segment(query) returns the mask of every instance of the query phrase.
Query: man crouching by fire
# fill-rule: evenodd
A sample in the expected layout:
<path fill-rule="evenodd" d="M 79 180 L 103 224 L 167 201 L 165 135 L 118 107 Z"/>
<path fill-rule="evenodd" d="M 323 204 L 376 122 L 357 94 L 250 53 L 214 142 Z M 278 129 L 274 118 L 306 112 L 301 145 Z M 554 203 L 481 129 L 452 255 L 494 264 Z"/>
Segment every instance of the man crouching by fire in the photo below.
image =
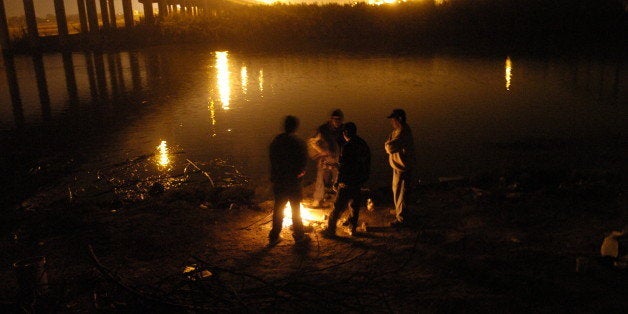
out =
<path fill-rule="evenodd" d="M 273 218 L 273 223 L 272 228 L 269 234 L 269 246 L 274 246 L 282 240 L 280 234 L 284 216 L 283 209 L 289 201 L 292 210 L 293 230 L 293 235 L 296 244 L 303 245 L 309 243 L 310 239 L 304 232 L 300 210 L 300 205 L 302 198 L 302 179 L 305 173 L 308 157 L 307 147 L 304 141 L 298 137 L 295 133 L 299 125 L 299 119 L 293 116 L 286 116 L 284 123 L 284 128 L 285 132 L 280 134 L 275 137 L 270 146 L 271 181 L 273 186 L 274 199 Z"/>

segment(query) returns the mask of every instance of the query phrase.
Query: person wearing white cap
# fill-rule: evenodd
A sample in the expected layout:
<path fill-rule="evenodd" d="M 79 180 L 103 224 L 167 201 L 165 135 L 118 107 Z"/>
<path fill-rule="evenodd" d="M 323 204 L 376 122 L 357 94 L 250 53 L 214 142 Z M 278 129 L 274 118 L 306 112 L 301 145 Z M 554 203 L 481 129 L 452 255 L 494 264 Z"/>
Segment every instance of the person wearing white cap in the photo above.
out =
<path fill-rule="evenodd" d="M 389 163 L 393 171 L 392 186 L 393 197 L 396 215 L 396 219 L 390 225 L 394 227 L 399 227 L 407 224 L 408 208 L 407 199 L 413 178 L 413 174 L 416 162 L 414 144 L 412 132 L 406 121 L 406 112 L 402 109 L 394 109 L 391 114 L 387 117 L 391 122 L 393 130 L 385 143 L 385 149 L 389 157 Z"/>

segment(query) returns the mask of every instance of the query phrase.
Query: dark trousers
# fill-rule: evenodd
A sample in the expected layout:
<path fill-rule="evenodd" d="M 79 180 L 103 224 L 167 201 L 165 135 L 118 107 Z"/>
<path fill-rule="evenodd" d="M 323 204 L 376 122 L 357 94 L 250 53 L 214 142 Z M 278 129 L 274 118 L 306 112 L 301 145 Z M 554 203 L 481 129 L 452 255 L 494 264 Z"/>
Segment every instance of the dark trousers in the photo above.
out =
<path fill-rule="evenodd" d="M 293 230 L 293 235 L 295 239 L 301 239 L 304 235 L 303 227 L 300 210 L 300 205 L 302 197 L 301 185 L 299 181 L 295 183 L 291 184 L 282 183 L 282 184 L 273 184 L 274 199 L 273 218 L 273 225 L 269 235 L 269 239 L 276 239 L 279 235 L 282 229 L 284 214 L 284 208 L 289 201 L 292 210 Z"/>
<path fill-rule="evenodd" d="M 361 190 L 360 184 L 355 186 L 346 186 L 338 190 L 338 194 L 328 221 L 328 227 L 331 232 L 335 232 L 337 222 L 341 215 L 346 210 L 347 206 L 351 206 L 351 214 L 349 218 L 349 223 L 352 228 L 356 228 L 358 223 L 360 203 L 362 203 Z"/>

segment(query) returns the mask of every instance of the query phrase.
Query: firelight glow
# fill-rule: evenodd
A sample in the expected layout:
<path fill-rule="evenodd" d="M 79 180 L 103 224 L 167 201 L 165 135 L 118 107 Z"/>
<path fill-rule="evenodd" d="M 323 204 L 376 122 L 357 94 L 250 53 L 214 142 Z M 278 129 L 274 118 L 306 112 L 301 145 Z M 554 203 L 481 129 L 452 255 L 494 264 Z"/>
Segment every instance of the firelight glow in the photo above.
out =
<path fill-rule="evenodd" d="M 505 74 L 506 86 L 506 90 L 510 90 L 512 75 L 512 63 L 510 57 L 507 57 L 506 61 L 505 62 Z"/>
<path fill-rule="evenodd" d="M 219 94 L 223 109 L 228 111 L 230 104 L 230 96 L 231 92 L 230 87 L 230 76 L 228 60 L 228 52 L 226 51 L 218 52 L 217 50 L 216 55 L 217 81 Z"/>
<path fill-rule="evenodd" d="M 304 226 L 313 221 L 317 221 L 324 220 L 322 216 L 314 214 L 312 209 L 306 207 L 300 204 L 300 209 L 302 221 Z M 292 225 L 292 211 L 289 203 L 288 202 L 284 208 L 284 217 L 282 227 L 288 227 Z"/>

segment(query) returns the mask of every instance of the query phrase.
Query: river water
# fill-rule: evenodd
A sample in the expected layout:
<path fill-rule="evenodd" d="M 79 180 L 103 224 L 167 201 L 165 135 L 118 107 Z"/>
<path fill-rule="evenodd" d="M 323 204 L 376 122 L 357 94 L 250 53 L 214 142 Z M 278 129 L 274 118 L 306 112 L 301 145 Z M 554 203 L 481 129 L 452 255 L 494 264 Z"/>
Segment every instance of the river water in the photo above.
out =
<path fill-rule="evenodd" d="M 337 107 L 343 110 L 347 121 L 356 122 L 359 134 L 370 144 L 373 155 L 373 185 L 387 182 L 390 171 L 382 145 L 391 127 L 386 117 L 393 108 L 405 108 L 415 137 L 422 180 L 433 181 L 440 177 L 464 175 L 514 161 L 524 150 L 550 151 L 567 147 L 594 147 L 590 143 L 624 142 L 628 123 L 625 60 L 598 60 L 578 57 L 545 59 L 510 56 L 475 57 L 438 54 L 413 56 L 326 54 L 268 55 L 182 47 L 178 48 L 152 48 L 138 51 L 100 54 L 84 53 L 5 57 L 0 68 L 0 130 L 6 138 L 21 137 L 20 145 L 45 147 L 52 155 L 57 146 L 83 154 L 80 168 L 91 169 L 141 156 L 156 154 L 155 164 L 185 163 L 189 160 L 201 163 L 217 158 L 229 161 L 254 180 L 266 182 L 268 175 L 267 145 L 280 130 L 284 115 L 295 115 L 301 119 L 300 135 L 307 138 Z M 565 153 L 579 154 L 578 148 Z"/>

